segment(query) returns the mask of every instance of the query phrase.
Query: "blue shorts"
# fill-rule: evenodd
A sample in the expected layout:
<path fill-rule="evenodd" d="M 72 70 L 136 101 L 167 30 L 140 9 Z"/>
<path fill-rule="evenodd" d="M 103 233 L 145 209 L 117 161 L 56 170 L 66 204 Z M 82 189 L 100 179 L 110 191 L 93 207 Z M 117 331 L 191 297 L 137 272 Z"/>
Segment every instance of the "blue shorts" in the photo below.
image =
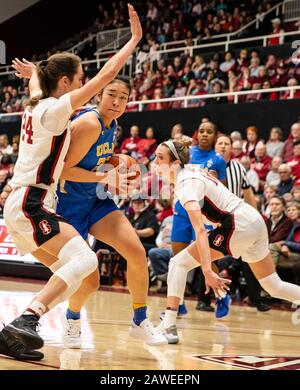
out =
<path fill-rule="evenodd" d="M 171 241 L 176 242 L 181 242 L 189 244 L 191 242 L 195 239 L 195 233 L 187 212 L 178 200 L 175 205 L 174 212 L 172 230 L 171 237 Z"/>
<path fill-rule="evenodd" d="M 195 232 L 193 227 L 191 223 L 187 212 L 178 200 L 175 205 L 172 228 L 171 239 L 172 242 L 180 242 L 188 244 L 195 240 Z M 214 228 L 210 225 L 205 225 L 206 231 L 210 231 Z"/>
<path fill-rule="evenodd" d="M 113 211 L 119 210 L 117 206 L 113 200 L 108 198 L 104 200 L 94 199 L 89 199 L 77 197 L 73 197 L 70 195 L 59 194 L 59 200 L 57 208 L 57 213 L 65 218 L 78 232 L 86 241 L 90 228 L 97 222 Z"/>

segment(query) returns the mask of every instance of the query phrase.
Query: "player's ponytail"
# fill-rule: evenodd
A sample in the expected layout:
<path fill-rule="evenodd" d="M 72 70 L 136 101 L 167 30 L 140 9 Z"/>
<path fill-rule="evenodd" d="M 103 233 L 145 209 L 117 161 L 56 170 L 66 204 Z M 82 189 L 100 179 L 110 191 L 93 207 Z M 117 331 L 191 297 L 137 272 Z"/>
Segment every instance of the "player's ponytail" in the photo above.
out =
<path fill-rule="evenodd" d="M 51 94 L 57 87 L 58 82 L 63 76 L 67 76 L 72 83 L 74 75 L 77 71 L 81 61 L 79 57 L 73 54 L 69 53 L 60 53 L 50 56 L 48 60 L 44 60 L 38 63 L 36 67 L 37 75 L 39 80 L 40 86 L 42 92 L 40 96 L 32 97 L 29 101 L 27 105 L 33 108 L 38 104 L 40 99 L 48 98 Z"/>

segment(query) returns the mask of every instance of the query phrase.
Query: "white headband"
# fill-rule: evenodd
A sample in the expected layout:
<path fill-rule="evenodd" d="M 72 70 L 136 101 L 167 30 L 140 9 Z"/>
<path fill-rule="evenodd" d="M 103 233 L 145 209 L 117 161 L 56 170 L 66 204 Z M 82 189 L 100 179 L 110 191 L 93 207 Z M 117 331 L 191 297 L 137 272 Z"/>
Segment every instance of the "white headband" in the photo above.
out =
<path fill-rule="evenodd" d="M 177 160 L 179 160 L 180 163 L 182 163 L 180 158 L 172 141 L 165 141 L 164 144 L 167 145 L 167 146 L 171 151 Z"/>

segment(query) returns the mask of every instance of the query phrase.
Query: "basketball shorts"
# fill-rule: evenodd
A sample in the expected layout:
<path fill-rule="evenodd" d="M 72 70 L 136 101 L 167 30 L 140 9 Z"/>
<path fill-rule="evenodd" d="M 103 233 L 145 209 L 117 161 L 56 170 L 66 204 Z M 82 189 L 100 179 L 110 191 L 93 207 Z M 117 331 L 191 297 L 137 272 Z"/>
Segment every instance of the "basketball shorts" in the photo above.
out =
<path fill-rule="evenodd" d="M 89 198 L 76 197 L 69 194 L 59 194 L 57 209 L 58 214 L 68 221 L 79 233 L 86 241 L 90 228 L 97 222 L 113 211 L 118 210 L 119 209 L 113 200 L 109 198 L 102 200 L 97 199 L 99 198 L 87 199 Z"/>
<path fill-rule="evenodd" d="M 227 241 L 227 247 L 232 257 L 237 258 L 241 257 L 244 262 L 253 263 L 260 261 L 268 255 L 269 251 L 269 241 L 267 227 L 262 217 L 257 210 L 256 210 L 251 206 L 243 202 L 234 212 L 232 220 L 233 226 L 231 227 L 227 225 L 223 226 L 224 237 L 224 241 Z M 213 232 L 221 233 L 217 228 L 210 233 L 215 235 L 215 242 L 212 248 L 217 250 L 216 242 L 223 239 L 221 238 L 216 239 L 216 233 Z M 208 238 L 211 244 L 212 239 Z"/>
<path fill-rule="evenodd" d="M 7 229 L 21 255 L 33 252 L 60 232 L 59 221 L 66 222 L 63 218 L 55 213 L 56 203 L 55 195 L 52 191 L 32 186 L 26 187 L 19 187 L 13 190 L 6 201 L 4 209 L 4 218 Z"/>
<path fill-rule="evenodd" d="M 188 244 L 195 240 L 195 233 L 187 212 L 184 208 L 178 200 L 175 205 L 173 220 L 171 236 L 171 242 L 180 242 Z M 214 228 L 210 225 L 205 225 L 205 228 L 208 232 Z"/>
<path fill-rule="evenodd" d="M 242 257 L 242 260 L 248 263 L 254 263 L 259 261 L 266 257 L 269 252 L 269 242 L 267 229 L 264 221 L 260 214 L 251 206 L 243 202 L 232 214 L 228 214 L 219 226 L 212 230 L 206 224 L 205 226 L 208 233 L 209 244 L 211 248 L 222 253 L 224 256 L 229 255 L 235 258 Z M 178 201 L 175 206 L 171 240 L 177 242 L 183 242 L 188 244 L 195 239 L 195 233 L 186 211 Z"/>

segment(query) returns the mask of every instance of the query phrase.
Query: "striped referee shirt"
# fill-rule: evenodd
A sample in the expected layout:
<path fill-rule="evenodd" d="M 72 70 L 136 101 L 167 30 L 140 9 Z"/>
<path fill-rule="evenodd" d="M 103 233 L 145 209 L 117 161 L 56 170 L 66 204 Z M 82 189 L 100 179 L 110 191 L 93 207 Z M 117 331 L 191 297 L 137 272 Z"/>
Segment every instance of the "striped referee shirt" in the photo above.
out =
<path fill-rule="evenodd" d="M 244 189 L 248 189 L 250 186 L 249 180 L 248 180 L 246 171 L 242 164 L 239 162 L 235 160 L 230 160 L 227 164 L 226 172 L 227 176 L 227 185 L 229 190 L 237 196 L 241 198 L 241 190 Z"/>

